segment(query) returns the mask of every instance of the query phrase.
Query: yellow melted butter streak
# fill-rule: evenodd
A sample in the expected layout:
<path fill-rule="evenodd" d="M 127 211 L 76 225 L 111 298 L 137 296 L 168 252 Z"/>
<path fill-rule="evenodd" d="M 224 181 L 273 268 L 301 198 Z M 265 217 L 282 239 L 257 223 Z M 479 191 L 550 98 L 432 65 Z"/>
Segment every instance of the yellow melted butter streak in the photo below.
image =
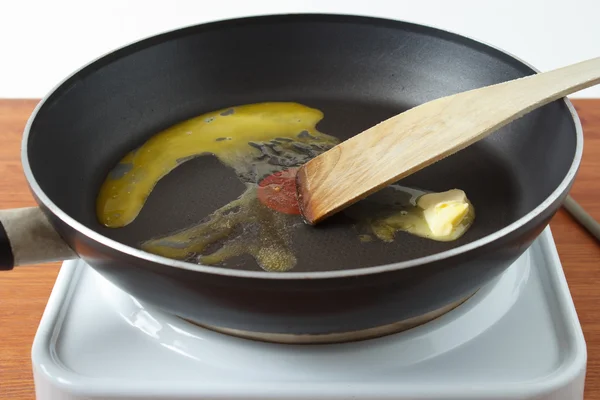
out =
<path fill-rule="evenodd" d="M 282 137 L 302 141 L 297 135 L 304 130 L 322 142 L 334 144 L 338 142 L 336 138 L 316 131 L 315 126 L 323 117 L 323 112 L 295 103 L 275 102 L 245 105 L 218 110 L 184 121 L 165 130 L 152 137 L 139 148 L 127 154 L 119 163 L 127 172 L 115 179 L 109 176 L 101 187 L 97 201 L 97 216 L 100 222 L 108 227 L 114 228 L 126 226 L 137 217 L 152 190 L 160 179 L 169 173 L 179 165 L 179 160 L 206 153 L 215 155 L 224 165 L 234 168 L 260 154 L 259 150 L 248 145 L 248 141 L 268 141 Z"/>
<path fill-rule="evenodd" d="M 285 168 L 271 163 L 273 157 L 286 156 L 288 162 L 302 164 L 309 157 L 297 146 L 304 146 L 317 154 L 338 143 L 338 139 L 317 131 L 315 126 L 324 117 L 321 111 L 295 103 L 260 103 L 222 109 L 193 118 L 173 126 L 153 136 L 139 148 L 127 154 L 103 183 L 97 201 L 97 214 L 99 221 L 108 227 L 115 228 L 126 226 L 137 217 L 150 193 L 160 179 L 177 167 L 182 161 L 201 154 L 213 154 L 225 165 L 234 169 L 247 188 L 240 197 L 212 213 L 202 222 L 177 232 L 147 241 L 140 246 L 146 251 L 170 258 L 192 260 L 209 265 L 225 263 L 229 259 L 247 254 L 253 257 L 262 269 L 269 271 L 288 271 L 298 262 L 292 250 L 290 238 L 293 226 L 302 222 L 299 216 L 279 213 L 264 206 L 256 197 L 256 180 L 246 178 L 248 172 L 260 170 L 255 179 Z M 416 204 L 424 192 L 392 184 L 399 196 L 396 200 L 400 205 L 380 204 L 373 209 L 365 199 L 361 212 L 345 211 L 364 232 L 357 235 L 361 242 L 372 241 L 371 234 L 382 241 L 392 242 L 397 232 L 402 231 L 433 240 L 446 241 L 454 240 L 463 235 L 473 222 L 474 214 L 472 205 L 448 236 L 433 235 L 424 217 L 423 210 Z M 262 150 L 248 143 L 276 145 L 278 152 L 265 158 Z"/>

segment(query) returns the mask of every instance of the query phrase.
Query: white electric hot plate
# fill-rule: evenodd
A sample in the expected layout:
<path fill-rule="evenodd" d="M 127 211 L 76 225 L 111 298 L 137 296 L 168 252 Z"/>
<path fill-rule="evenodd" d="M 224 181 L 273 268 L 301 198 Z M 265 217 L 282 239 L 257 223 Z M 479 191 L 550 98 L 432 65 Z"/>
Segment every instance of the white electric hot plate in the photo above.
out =
<path fill-rule="evenodd" d="M 64 262 L 34 340 L 32 355 L 36 394 L 39 400 L 151 399 L 158 400 L 200 399 L 206 400 L 227 399 L 327 400 L 340 399 L 476 399 L 480 400 L 503 399 L 570 400 L 583 399 L 586 364 L 586 345 L 551 234 L 548 227 L 528 251 L 503 274 L 457 308 L 430 322 L 406 331 L 377 339 L 334 345 L 287 345 L 266 343 L 232 337 L 198 327 L 143 303 L 117 288 L 80 260 Z"/>

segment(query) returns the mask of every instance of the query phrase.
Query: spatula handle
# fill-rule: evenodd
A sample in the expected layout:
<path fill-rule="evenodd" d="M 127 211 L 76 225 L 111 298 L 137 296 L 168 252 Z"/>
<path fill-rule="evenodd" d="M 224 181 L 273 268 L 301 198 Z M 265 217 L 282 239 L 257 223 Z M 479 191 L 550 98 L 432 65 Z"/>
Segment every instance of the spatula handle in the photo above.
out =
<path fill-rule="evenodd" d="M 488 134 L 537 108 L 575 92 L 600 83 L 600 57 L 599 57 L 547 72 L 533 75 L 515 80 L 462 93 L 455 96 L 455 100 L 463 100 L 459 98 L 470 96 L 477 99 L 477 103 L 472 105 L 477 109 L 485 110 L 486 120 L 495 117 L 495 124 L 491 124 L 481 132 L 482 136 Z M 496 109 L 496 114 L 492 111 Z"/>
<path fill-rule="evenodd" d="M 431 101 L 388 119 L 345 141 L 311 160 L 300 168 L 297 177 L 299 202 L 306 223 L 314 224 L 376 191 L 450 155 L 480 140 L 505 125 L 539 107 L 577 91 L 600 83 L 600 57 L 551 71 L 460 93 Z"/>

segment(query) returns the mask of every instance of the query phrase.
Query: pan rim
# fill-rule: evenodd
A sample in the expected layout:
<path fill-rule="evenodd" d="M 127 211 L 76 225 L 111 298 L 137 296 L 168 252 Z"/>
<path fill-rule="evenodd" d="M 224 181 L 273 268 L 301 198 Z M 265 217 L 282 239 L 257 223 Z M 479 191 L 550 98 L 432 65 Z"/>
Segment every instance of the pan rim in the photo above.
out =
<path fill-rule="evenodd" d="M 511 234 L 534 219 L 564 194 L 572 183 L 580 166 L 583 150 L 583 131 L 580 119 L 571 101 L 566 97 L 559 100 L 565 104 L 575 126 L 576 142 L 573 160 L 564 178 L 552 193 L 534 209 L 512 223 L 490 234 L 468 243 L 449 250 L 400 262 L 345 270 L 310 272 L 288 272 L 248 271 L 209 266 L 171 259 L 153 254 L 122 243 L 103 235 L 79 222 L 57 206 L 46 194 L 39 185 L 30 166 L 28 154 L 28 144 L 31 128 L 39 112 L 50 99 L 69 82 L 91 69 L 94 70 L 114 58 L 155 42 L 163 42 L 201 27 L 208 29 L 226 25 L 273 22 L 289 19 L 299 21 L 307 21 L 332 20 L 336 22 L 346 22 L 376 24 L 397 24 L 416 29 L 424 29 L 431 33 L 468 41 L 473 45 L 479 45 L 504 55 L 537 73 L 541 72 L 525 61 L 506 51 L 483 41 L 447 30 L 424 24 L 360 14 L 324 13 L 287 13 L 259 14 L 242 17 L 221 19 L 199 24 L 194 24 L 152 35 L 143 39 L 131 42 L 110 51 L 94 59 L 73 72 L 53 87 L 40 101 L 32 112 L 24 129 L 21 148 L 21 161 L 25 176 L 32 191 L 38 201 L 64 223 L 89 239 L 113 250 L 143 261 L 159 264 L 163 266 L 216 275 L 240 278 L 286 280 L 326 279 L 349 278 L 366 275 L 371 275 L 422 266 L 456 257 L 490 244 Z"/>

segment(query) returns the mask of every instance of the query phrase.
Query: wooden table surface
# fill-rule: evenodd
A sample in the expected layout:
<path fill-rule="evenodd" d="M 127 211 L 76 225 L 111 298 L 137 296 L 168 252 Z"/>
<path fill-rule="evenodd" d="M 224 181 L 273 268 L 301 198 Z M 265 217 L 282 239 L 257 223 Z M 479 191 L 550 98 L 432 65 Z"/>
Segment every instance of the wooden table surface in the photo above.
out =
<path fill-rule="evenodd" d="M 40 266 L 21 267 L 9 272 L 0 273 L 0 400 L 34 400 L 34 389 L 31 370 L 30 349 L 38 324 L 59 269 L 59 263 Z M 552 229 L 588 346 L 588 364 L 585 395 L 586 400 L 600 400 L 600 246 L 567 214 L 561 209 L 551 223 Z M 0 100 L 0 208 L 10 208 L 36 205 L 28 190 L 20 163 L 20 140 L 25 123 L 37 102 L 36 100 Z M 582 165 L 571 194 L 585 209 L 600 221 L 600 99 L 574 101 L 583 123 L 585 135 L 584 155 Z"/>

